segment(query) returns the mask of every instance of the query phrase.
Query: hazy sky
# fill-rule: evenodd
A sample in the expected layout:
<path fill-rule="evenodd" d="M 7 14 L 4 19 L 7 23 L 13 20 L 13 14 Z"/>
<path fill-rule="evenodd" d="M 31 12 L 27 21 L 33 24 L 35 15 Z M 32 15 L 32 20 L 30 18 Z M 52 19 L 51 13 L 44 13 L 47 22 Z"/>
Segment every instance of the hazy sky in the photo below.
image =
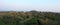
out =
<path fill-rule="evenodd" d="M 0 0 L 0 11 L 8 11 L 12 10 L 16 11 L 14 10 L 21 11 L 27 11 L 32 10 L 45 11 L 49 11 L 56 12 L 60 12 L 60 0 Z"/>

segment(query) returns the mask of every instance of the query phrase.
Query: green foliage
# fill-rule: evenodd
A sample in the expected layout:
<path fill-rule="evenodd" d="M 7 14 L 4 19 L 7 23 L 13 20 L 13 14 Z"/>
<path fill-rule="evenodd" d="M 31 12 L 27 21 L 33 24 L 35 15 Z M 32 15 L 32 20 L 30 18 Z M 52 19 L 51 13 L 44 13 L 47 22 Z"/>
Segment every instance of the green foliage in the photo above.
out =
<path fill-rule="evenodd" d="M 7 14 L 1 15 L 0 16 L 0 25 L 39 25 L 37 24 L 44 25 L 60 25 L 60 13 L 56 13 L 46 12 L 39 12 L 32 10 L 34 11 L 26 12 L 4 12 Z M 39 21 L 38 22 L 38 20 L 39 20 Z"/>

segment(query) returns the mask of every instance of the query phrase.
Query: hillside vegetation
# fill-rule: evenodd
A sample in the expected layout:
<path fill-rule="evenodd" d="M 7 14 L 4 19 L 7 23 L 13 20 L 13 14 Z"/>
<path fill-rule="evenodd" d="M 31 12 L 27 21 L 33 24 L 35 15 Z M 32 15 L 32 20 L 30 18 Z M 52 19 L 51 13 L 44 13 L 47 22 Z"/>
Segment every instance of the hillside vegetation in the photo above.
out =
<path fill-rule="evenodd" d="M 0 12 L 0 25 L 60 25 L 60 13 L 47 12 L 42 12 L 34 11 L 31 11 L 27 12 Z"/>

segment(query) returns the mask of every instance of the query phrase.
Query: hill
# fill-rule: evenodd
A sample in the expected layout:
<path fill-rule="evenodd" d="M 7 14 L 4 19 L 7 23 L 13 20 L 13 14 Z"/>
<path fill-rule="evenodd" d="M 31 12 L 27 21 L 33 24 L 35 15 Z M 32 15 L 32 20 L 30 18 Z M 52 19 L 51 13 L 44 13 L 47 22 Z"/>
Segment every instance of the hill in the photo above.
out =
<path fill-rule="evenodd" d="M 60 13 L 48 12 L 43 12 L 35 11 L 23 12 L 19 12 L 11 11 L 7 11 L 5 12 L 0 12 L 0 25 L 60 25 Z"/>

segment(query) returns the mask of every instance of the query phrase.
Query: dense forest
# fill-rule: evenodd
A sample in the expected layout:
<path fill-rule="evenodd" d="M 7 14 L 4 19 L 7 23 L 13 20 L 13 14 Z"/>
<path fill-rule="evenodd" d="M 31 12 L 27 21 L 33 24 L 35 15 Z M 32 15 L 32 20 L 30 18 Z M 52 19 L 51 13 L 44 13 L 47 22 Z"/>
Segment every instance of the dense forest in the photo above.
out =
<path fill-rule="evenodd" d="M 23 12 L 18 12 L 12 11 L 8 11 L 6 12 L 0 12 L 0 25 L 60 25 L 60 13 L 48 12 L 43 12 L 35 11 Z"/>

